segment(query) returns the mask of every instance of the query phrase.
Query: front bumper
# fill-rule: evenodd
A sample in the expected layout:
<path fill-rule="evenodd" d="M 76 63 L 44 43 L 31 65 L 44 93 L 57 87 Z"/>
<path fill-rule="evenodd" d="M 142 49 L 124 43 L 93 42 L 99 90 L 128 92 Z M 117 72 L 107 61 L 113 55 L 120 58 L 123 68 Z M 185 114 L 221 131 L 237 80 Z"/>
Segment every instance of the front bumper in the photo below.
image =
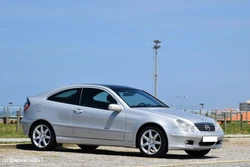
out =
<path fill-rule="evenodd" d="M 222 147 L 222 143 L 224 138 L 224 134 L 221 130 L 221 132 L 204 132 L 200 131 L 190 132 L 189 133 L 185 132 L 178 128 L 175 128 L 170 131 L 169 133 L 169 130 L 167 134 L 168 140 L 168 149 L 171 150 L 199 150 L 214 149 L 218 149 Z M 217 141 L 213 142 L 202 142 L 203 137 L 209 137 L 207 136 L 212 136 L 217 138 Z"/>

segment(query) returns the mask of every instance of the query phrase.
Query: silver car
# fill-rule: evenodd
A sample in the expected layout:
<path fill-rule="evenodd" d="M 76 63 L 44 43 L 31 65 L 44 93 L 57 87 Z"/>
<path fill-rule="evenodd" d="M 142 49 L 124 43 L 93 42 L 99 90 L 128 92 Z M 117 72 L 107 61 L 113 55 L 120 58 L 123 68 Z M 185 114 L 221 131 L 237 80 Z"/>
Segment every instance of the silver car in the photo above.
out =
<path fill-rule="evenodd" d="M 71 85 L 52 90 L 33 97 L 28 97 L 24 107 L 24 114 L 21 121 L 24 133 L 30 138 L 35 149 L 40 150 L 50 150 L 55 149 L 58 143 L 71 143 L 76 144 L 85 151 L 92 151 L 99 146 L 118 146 L 138 148 L 144 156 L 157 157 L 162 157 L 170 150 L 183 150 L 191 156 L 204 156 L 212 149 L 216 149 L 221 148 L 224 135 L 223 131 L 218 123 L 214 120 L 210 118 L 190 113 L 180 111 L 172 109 L 161 101 L 143 90 L 137 89 L 130 87 L 114 85 L 83 84 Z"/>

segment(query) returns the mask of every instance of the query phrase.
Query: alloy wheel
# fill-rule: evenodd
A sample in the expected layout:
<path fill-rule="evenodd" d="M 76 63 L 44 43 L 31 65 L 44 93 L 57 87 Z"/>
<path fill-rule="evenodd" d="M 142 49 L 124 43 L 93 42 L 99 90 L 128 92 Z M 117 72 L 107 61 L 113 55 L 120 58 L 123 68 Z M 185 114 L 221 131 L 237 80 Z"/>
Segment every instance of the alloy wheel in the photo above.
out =
<path fill-rule="evenodd" d="M 45 125 L 43 124 L 39 124 L 41 125 L 36 126 L 34 130 L 33 131 L 32 137 L 33 143 L 34 143 L 36 147 L 40 148 L 44 148 L 45 147 L 50 143 L 51 137 L 51 132 L 49 128 Z"/>
<path fill-rule="evenodd" d="M 140 143 L 142 151 L 148 155 L 153 155 L 157 153 L 160 149 L 162 144 L 162 140 L 160 135 L 157 131 L 152 129 L 149 129 L 145 131 L 142 135 L 140 139 Z"/>

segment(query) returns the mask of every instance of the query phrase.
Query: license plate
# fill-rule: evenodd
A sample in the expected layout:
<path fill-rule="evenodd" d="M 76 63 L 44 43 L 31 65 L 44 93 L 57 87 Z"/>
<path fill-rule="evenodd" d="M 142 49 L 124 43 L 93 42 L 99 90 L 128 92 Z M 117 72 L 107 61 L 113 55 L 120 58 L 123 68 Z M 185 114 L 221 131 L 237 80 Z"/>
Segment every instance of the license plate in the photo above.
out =
<path fill-rule="evenodd" d="M 202 141 L 205 142 L 217 142 L 217 137 L 213 136 L 204 136 Z"/>

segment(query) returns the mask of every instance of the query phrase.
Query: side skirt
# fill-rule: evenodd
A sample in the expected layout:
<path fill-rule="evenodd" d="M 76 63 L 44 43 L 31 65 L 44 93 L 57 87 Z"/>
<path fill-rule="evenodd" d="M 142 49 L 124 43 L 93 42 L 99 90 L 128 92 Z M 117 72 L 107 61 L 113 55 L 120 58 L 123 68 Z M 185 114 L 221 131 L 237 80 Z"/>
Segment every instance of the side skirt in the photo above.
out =
<path fill-rule="evenodd" d="M 109 146 L 118 146 L 125 147 L 136 148 L 134 142 L 123 141 L 109 140 L 94 139 L 88 138 L 73 137 L 57 136 L 56 137 L 57 143 L 61 143 L 76 144 L 81 144 L 92 145 Z"/>

